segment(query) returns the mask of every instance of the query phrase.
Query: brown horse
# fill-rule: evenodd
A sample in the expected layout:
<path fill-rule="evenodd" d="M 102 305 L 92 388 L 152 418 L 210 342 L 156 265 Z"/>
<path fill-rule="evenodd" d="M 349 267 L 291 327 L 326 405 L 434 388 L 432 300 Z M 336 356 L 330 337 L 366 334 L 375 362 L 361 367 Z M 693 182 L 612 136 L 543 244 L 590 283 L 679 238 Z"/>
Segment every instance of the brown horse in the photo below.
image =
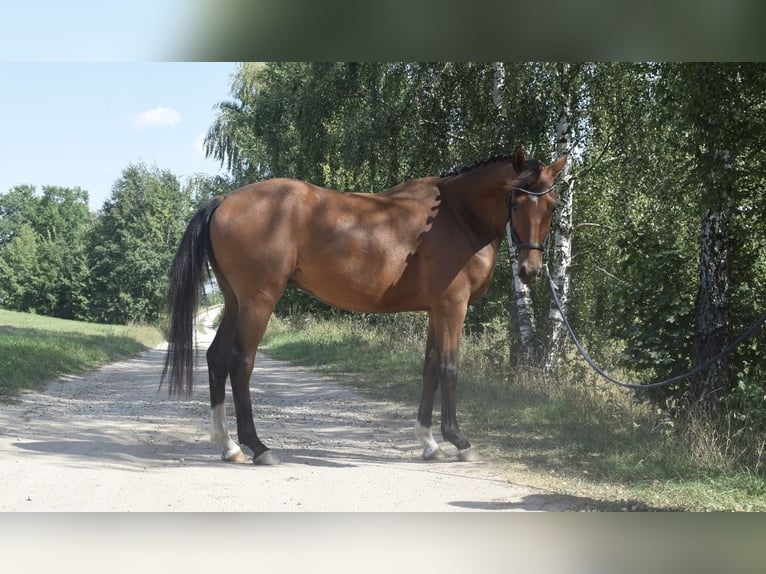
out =
<path fill-rule="evenodd" d="M 433 403 L 437 388 L 441 387 L 441 435 L 457 447 L 459 460 L 477 460 L 479 456 L 459 427 L 456 415 L 456 390 L 459 342 L 468 304 L 483 294 L 490 283 L 499 245 L 510 218 L 513 238 L 518 250 L 520 279 L 530 284 L 540 278 L 542 255 L 556 201 L 552 191 L 554 180 L 566 163 L 566 155 L 547 166 L 526 157 L 519 147 L 511 156 L 497 157 L 442 176 L 413 179 L 377 194 L 340 193 L 292 179 L 275 179 L 253 184 L 212 200 L 194 215 L 182 239 L 171 270 L 169 348 L 162 380 L 169 374 L 171 393 L 191 393 L 193 374 L 193 323 L 208 260 L 213 269 L 225 301 L 222 321 L 207 352 L 211 403 L 212 439 L 223 447 L 223 460 L 244 461 L 240 444 L 251 448 L 255 464 L 277 464 L 279 459 L 258 439 L 253 419 L 249 384 L 257 349 L 276 304 L 288 284 L 296 286 L 324 302 L 346 310 L 370 313 L 425 311 L 429 317 L 421 398 L 415 431 L 423 446 L 423 458 L 431 460 L 445 456 L 431 433 Z M 230 438 L 224 413 L 225 383 L 230 376 L 240 446 Z"/>

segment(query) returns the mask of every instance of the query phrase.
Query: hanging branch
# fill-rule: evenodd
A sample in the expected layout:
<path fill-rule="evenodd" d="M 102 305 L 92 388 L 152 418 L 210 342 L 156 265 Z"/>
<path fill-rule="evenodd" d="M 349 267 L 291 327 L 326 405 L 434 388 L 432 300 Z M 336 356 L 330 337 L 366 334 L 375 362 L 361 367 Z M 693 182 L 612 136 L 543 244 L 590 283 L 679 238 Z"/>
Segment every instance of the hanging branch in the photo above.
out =
<path fill-rule="evenodd" d="M 601 162 L 604 156 L 608 150 L 611 143 L 611 134 L 609 134 L 603 148 L 596 159 L 583 168 L 577 173 L 572 175 L 572 179 L 576 180 L 580 179 L 584 177 L 595 167 Z M 570 147 L 574 147 L 574 145 Z"/>

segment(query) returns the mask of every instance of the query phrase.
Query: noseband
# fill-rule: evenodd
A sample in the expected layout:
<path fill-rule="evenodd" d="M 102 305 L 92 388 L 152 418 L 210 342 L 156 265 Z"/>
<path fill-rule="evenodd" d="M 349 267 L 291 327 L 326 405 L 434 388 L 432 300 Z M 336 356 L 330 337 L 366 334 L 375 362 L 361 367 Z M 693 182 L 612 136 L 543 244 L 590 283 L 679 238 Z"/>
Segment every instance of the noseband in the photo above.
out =
<path fill-rule="evenodd" d="M 550 235 L 550 230 L 546 235 L 542 243 L 530 242 L 521 242 L 513 226 L 512 217 L 513 210 L 512 205 L 513 198 L 511 194 L 509 198 L 509 215 L 511 238 L 513 244 L 517 250 L 525 249 L 532 250 L 538 250 L 542 252 L 546 252 L 549 237 Z M 541 197 L 551 192 L 555 186 L 551 186 L 543 191 L 535 192 L 517 187 L 512 189 L 512 191 L 518 191 L 533 197 Z"/>

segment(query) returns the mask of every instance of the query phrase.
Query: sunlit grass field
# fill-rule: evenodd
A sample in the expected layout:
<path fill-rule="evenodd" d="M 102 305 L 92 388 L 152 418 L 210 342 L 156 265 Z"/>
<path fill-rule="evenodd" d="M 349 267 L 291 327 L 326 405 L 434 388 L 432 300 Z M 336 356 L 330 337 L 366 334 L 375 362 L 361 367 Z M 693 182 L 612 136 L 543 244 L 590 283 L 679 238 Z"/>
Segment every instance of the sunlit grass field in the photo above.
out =
<path fill-rule="evenodd" d="M 117 360 L 133 356 L 163 340 L 162 334 L 157 328 L 146 326 L 126 326 L 93 324 L 15 312 L 0 309 L 0 401 L 11 399 L 20 391 L 40 389 L 48 381 L 61 375 L 82 373 Z"/>

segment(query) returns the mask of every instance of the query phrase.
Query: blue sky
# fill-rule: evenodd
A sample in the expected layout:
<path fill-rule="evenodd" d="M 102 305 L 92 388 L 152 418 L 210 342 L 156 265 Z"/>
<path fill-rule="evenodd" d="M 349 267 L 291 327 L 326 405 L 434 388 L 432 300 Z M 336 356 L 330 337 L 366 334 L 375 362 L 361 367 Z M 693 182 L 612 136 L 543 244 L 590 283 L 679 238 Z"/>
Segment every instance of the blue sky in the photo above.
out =
<path fill-rule="evenodd" d="M 197 0 L 5 0 L 0 3 L 0 61 L 130 61 L 160 59 L 188 39 L 184 34 L 191 27 L 203 1 Z"/>
<path fill-rule="evenodd" d="M 215 118 L 215 104 L 229 98 L 230 77 L 238 67 L 235 63 L 132 62 L 112 63 L 0 62 L 0 192 L 5 193 L 14 185 L 24 184 L 72 187 L 79 186 L 89 192 L 91 210 L 97 211 L 109 196 L 114 182 L 129 164 L 139 162 L 169 170 L 182 179 L 197 173 L 219 173 L 219 163 L 204 157 L 201 148 L 201 140 Z"/>
<path fill-rule="evenodd" d="M 218 162 L 204 158 L 200 142 L 215 118 L 214 104 L 229 98 L 230 78 L 238 66 L 234 63 L 161 62 L 179 46 L 200 0 L 28 0 L 0 3 L 0 194 L 19 184 L 81 187 L 89 192 L 91 210 L 97 211 L 110 195 L 113 184 L 127 165 L 139 162 L 171 171 L 182 180 L 196 173 L 218 174 Z"/>

